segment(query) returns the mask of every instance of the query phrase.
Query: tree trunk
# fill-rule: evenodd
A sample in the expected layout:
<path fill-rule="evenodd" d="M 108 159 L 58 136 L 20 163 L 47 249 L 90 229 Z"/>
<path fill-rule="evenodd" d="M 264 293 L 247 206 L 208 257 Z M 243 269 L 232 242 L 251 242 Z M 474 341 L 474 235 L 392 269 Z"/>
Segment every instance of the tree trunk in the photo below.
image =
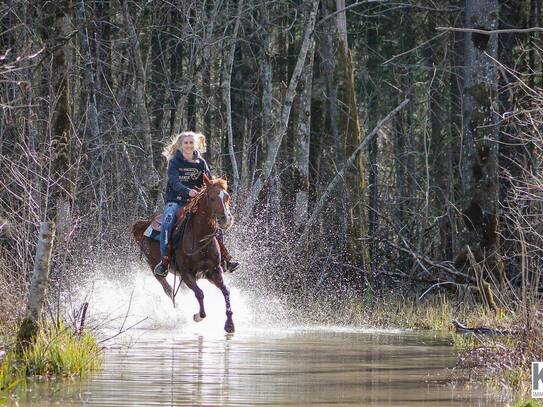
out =
<path fill-rule="evenodd" d="M 434 201 L 437 208 L 439 233 L 439 258 L 448 259 L 452 257 L 452 250 L 450 238 L 451 232 L 451 227 L 450 220 L 447 214 L 450 199 L 447 178 L 448 170 L 447 161 L 448 151 L 450 148 L 450 135 L 446 134 L 445 130 L 445 125 L 447 121 L 447 106 L 441 101 L 442 90 L 444 81 L 442 76 L 437 74 L 431 81 L 430 86 L 429 99 L 431 133 L 430 150 L 431 185 L 433 185 L 430 201 Z M 439 62 L 434 60 L 433 63 Z"/>
<path fill-rule="evenodd" d="M 336 0 L 336 9 L 338 13 L 335 18 L 339 40 L 338 55 L 339 53 L 338 64 L 336 68 L 337 88 L 337 95 L 338 101 L 343 108 L 338 111 L 338 128 L 343 160 L 347 159 L 362 141 L 363 137 L 360 123 L 352 58 L 348 43 L 347 32 L 347 21 L 344 0 Z M 366 230 L 365 208 L 363 204 L 363 191 L 366 187 L 365 180 L 363 155 L 359 155 L 355 163 L 345 174 L 344 197 L 344 210 L 343 214 L 347 222 L 348 244 L 348 250 L 352 261 L 363 264 L 367 262 L 366 256 L 358 243 Z"/>
<path fill-rule="evenodd" d="M 417 104 L 414 100 L 398 117 L 398 137 L 398 146 L 401 146 L 401 150 L 397 152 L 398 156 L 397 164 L 400 169 L 398 182 L 400 201 L 398 215 L 399 227 L 402 232 L 400 239 L 404 239 L 417 245 L 417 251 L 420 251 L 420 242 L 415 241 L 420 234 L 416 233 L 416 229 L 426 228 L 427 213 L 419 215 L 415 208 L 416 202 L 416 185 L 417 177 L 415 159 L 416 154 L 413 118 L 415 114 L 414 108 Z M 412 9 L 404 12 L 402 27 L 405 33 L 401 38 L 400 42 L 402 49 L 411 50 L 416 46 L 416 32 L 413 28 L 413 23 Z M 398 251 L 398 266 L 401 270 L 410 274 L 415 271 L 413 257 L 404 251 Z M 405 67 L 399 80 L 400 88 L 409 94 L 413 86 L 413 73 L 411 67 Z M 418 93 L 412 91 L 414 99 Z M 410 62 L 410 55 L 405 62 Z M 406 96 L 399 96 L 400 101 Z"/>
<path fill-rule="evenodd" d="M 498 201 L 498 166 L 497 121 L 495 116 L 497 96 L 497 72 L 496 67 L 490 57 L 497 58 L 498 45 L 497 34 L 487 35 L 466 32 L 464 41 L 465 51 L 464 88 L 463 92 L 464 120 L 462 151 L 461 176 L 462 192 L 461 203 L 464 226 L 461 232 L 462 248 L 456 259 L 457 266 L 465 262 L 471 251 L 477 263 L 483 261 L 487 271 L 502 278 L 503 265 L 498 254 L 498 235 L 499 229 L 497 209 Z M 465 7 L 465 27 L 492 30 L 498 29 L 498 0 L 483 0 L 475 2 L 466 0 Z M 489 303 L 493 303 L 490 298 L 485 298 Z"/>
<path fill-rule="evenodd" d="M 99 192 L 97 205 L 99 210 L 98 219 L 98 237 L 102 238 L 103 229 L 107 221 L 106 209 L 107 211 L 106 181 L 104 176 L 105 156 L 105 149 L 103 145 L 102 135 L 100 131 L 96 98 L 96 84 L 89 43 L 85 13 L 85 7 L 84 0 L 77 0 L 75 8 L 76 21 L 79 28 L 80 45 L 83 62 L 83 69 L 85 88 L 87 95 L 87 101 L 89 108 L 89 128 L 92 140 L 96 140 L 99 150 L 99 161 L 98 176 Z"/>
<path fill-rule="evenodd" d="M 301 91 L 299 95 L 299 113 L 296 127 L 295 146 L 295 159 L 296 173 L 294 179 L 296 186 L 295 204 L 294 219 L 297 226 L 304 224 L 307 219 L 308 213 L 309 166 L 310 132 L 311 134 L 311 104 L 312 86 L 313 68 L 315 45 L 315 39 L 311 38 L 306 62 L 300 80 Z"/>
<path fill-rule="evenodd" d="M 377 140 L 375 137 L 369 145 L 368 150 L 367 173 L 368 171 L 368 235 L 370 240 L 368 250 L 371 269 L 371 275 L 374 283 L 377 283 L 376 279 L 377 275 L 377 250 L 376 235 L 378 227 L 378 186 L 377 182 L 378 174 L 377 160 L 378 154 L 378 147 Z M 377 31 L 375 26 L 370 26 L 367 32 L 367 42 L 368 56 L 367 67 L 369 76 L 377 75 L 377 59 L 374 54 L 377 46 Z M 369 83 L 367 85 L 367 106 L 370 127 L 377 119 L 379 101 L 376 87 Z"/>
<path fill-rule="evenodd" d="M 261 24 L 264 30 L 260 51 L 260 63 L 261 99 L 261 107 L 262 111 L 261 122 L 261 144 L 263 148 L 262 155 L 266 154 L 264 150 L 272 138 L 272 77 L 273 73 L 272 68 L 272 37 L 271 33 L 272 29 L 270 25 L 267 6 L 267 2 L 263 2 L 261 9 Z"/>
<path fill-rule="evenodd" d="M 543 34 L 540 32 L 529 33 L 529 65 L 530 73 L 529 84 L 532 89 L 534 89 L 537 83 L 541 84 L 543 66 L 543 62 L 541 60 L 541 41 Z M 530 0 L 529 27 L 540 27 L 542 23 L 542 11 L 543 5 L 541 4 L 541 0 Z M 516 8 L 518 11 L 518 6 Z"/>
<path fill-rule="evenodd" d="M 26 314 L 19 328 L 17 339 L 16 352 L 21 355 L 24 350 L 32 344 L 39 328 L 39 321 L 44 300 L 49 282 L 50 261 L 55 234 L 55 222 L 43 222 L 40 226 L 39 238 L 36 250 L 33 273 L 27 299 L 27 309 Z"/>
<path fill-rule="evenodd" d="M 49 109 L 52 113 L 50 124 L 51 128 L 51 135 L 52 157 L 51 166 L 52 182 L 49 208 L 46 219 L 56 222 L 60 240 L 62 241 L 68 232 L 71 214 L 71 205 L 73 186 L 70 174 L 71 154 L 71 104 L 69 74 L 70 53 L 68 43 L 68 35 L 70 31 L 70 17 L 65 14 L 69 9 L 69 1 L 64 1 L 44 7 L 42 35 L 51 58 L 49 66 L 50 87 L 49 96 Z"/>
<path fill-rule="evenodd" d="M 338 70 L 338 54 L 342 55 L 342 47 L 347 46 L 339 41 L 334 42 L 338 37 L 336 19 L 330 18 L 324 22 L 320 51 L 322 62 L 321 66 L 325 83 L 325 96 L 327 111 L 327 130 L 326 134 L 330 135 L 328 141 L 333 153 L 324 163 L 328 163 L 329 171 L 334 174 L 336 168 L 346 158 L 344 146 L 340 139 L 340 129 L 341 121 L 338 106 L 338 82 L 335 74 Z M 345 245 L 348 233 L 349 216 L 347 216 L 346 187 L 345 182 L 341 182 L 337 186 L 336 194 L 331 203 L 337 216 L 324 219 L 328 223 L 327 227 L 337 229 L 336 237 L 331 243 L 335 248 L 335 252 L 340 253 L 345 252 Z M 323 1 L 322 14 L 329 17 L 335 10 L 335 2 L 331 0 Z M 333 46 L 339 43 L 339 47 Z"/>
<path fill-rule="evenodd" d="M 234 205 L 237 201 L 237 197 L 240 185 L 240 178 L 237 161 L 235 155 L 233 134 L 232 125 L 232 117 L 231 94 L 230 90 L 231 86 L 232 68 L 234 60 L 236 45 L 236 41 L 240 24 L 240 15 L 243 3 L 243 0 L 238 0 L 238 11 L 230 48 L 227 52 L 227 57 L 225 63 L 224 61 L 225 68 L 223 84 L 223 101 L 226 107 L 227 132 L 228 138 L 228 146 L 234 180 L 233 187 L 233 199 Z"/>

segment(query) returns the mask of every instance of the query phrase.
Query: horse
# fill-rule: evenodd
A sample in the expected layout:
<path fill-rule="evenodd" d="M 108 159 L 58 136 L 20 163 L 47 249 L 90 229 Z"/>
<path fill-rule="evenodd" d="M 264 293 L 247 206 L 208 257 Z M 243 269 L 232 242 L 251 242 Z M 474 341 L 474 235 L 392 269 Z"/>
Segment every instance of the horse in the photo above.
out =
<path fill-rule="evenodd" d="M 227 181 L 222 178 L 209 179 L 204 173 L 204 185 L 184 208 L 185 218 L 177 221 L 172 236 L 174 254 L 170 266 L 170 271 L 178 275 L 181 279 L 193 292 L 199 304 L 199 312 L 193 315 L 196 323 L 207 317 L 204 306 L 204 295 L 197 283 L 198 279 L 205 278 L 217 287 L 222 293 L 225 300 L 227 318 L 223 329 L 228 333 L 233 333 L 235 329 L 231 310 L 229 290 L 224 281 L 220 249 L 216 237 L 220 229 L 227 230 L 233 225 L 233 218 L 230 211 L 230 197 L 227 191 Z M 135 221 L 132 231 L 135 239 L 152 271 L 161 259 L 159 242 L 143 234 L 154 218 Z M 174 295 L 173 290 L 165 277 L 154 276 L 162 285 L 165 292 L 171 299 Z"/>

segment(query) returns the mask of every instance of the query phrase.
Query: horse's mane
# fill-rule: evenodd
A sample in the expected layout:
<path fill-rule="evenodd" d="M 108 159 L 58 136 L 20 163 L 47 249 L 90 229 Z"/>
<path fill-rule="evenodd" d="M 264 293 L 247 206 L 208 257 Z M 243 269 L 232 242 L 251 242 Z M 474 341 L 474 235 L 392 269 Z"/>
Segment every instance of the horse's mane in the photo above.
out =
<path fill-rule="evenodd" d="M 213 178 L 209 180 L 212 182 L 209 185 L 205 186 L 199 190 L 197 195 L 191 199 L 187 205 L 186 204 L 186 209 L 187 213 L 192 212 L 196 212 L 200 201 L 206 194 L 209 189 L 214 186 L 218 186 L 222 189 L 226 191 L 228 186 L 227 180 L 220 178 Z"/>

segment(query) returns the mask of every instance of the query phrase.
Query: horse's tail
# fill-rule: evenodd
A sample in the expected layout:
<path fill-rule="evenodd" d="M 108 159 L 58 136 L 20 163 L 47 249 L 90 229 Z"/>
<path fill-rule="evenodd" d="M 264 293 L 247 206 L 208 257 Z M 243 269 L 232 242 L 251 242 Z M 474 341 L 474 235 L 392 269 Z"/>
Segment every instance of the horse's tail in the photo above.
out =
<path fill-rule="evenodd" d="M 140 219 L 135 222 L 132 227 L 132 232 L 135 239 L 136 243 L 140 243 L 143 239 L 145 230 L 146 230 L 151 223 L 153 219 Z"/>

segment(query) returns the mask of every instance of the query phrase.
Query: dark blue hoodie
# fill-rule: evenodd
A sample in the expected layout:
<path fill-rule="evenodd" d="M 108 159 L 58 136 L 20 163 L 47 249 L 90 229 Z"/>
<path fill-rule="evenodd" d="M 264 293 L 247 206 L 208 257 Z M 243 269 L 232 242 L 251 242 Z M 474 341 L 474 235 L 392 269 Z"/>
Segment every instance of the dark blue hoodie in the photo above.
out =
<path fill-rule="evenodd" d="M 206 162 L 199 153 L 194 152 L 194 162 L 187 161 L 179 150 L 177 150 L 175 156 L 169 160 L 167 172 L 168 180 L 165 197 L 165 202 L 176 202 L 183 206 L 189 201 L 189 190 L 202 187 L 204 183 L 203 178 L 203 174 L 212 177 L 209 168 Z"/>

